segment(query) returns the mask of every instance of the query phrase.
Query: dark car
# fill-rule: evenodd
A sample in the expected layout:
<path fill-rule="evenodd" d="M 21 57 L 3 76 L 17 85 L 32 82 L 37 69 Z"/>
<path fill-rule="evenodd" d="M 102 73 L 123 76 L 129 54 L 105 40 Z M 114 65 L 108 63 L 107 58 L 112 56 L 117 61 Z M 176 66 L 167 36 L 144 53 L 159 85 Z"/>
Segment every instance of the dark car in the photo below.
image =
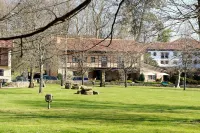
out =
<path fill-rule="evenodd" d="M 82 79 L 82 77 L 80 77 L 76 76 L 78 77 L 73 77 L 73 80 L 76 81 L 81 81 Z M 84 80 L 88 80 L 89 79 L 84 77 Z"/>
<path fill-rule="evenodd" d="M 44 74 L 43 79 L 48 80 L 58 80 L 58 78 L 54 76 L 51 76 L 45 75 Z"/>
<path fill-rule="evenodd" d="M 54 76 L 43 75 L 43 79 L 46 80 L 58 80 L 58 78 Z M 36 80 L 40 79 L 40 74 L 38 73 L 36 73 L 33 78 Z"/>

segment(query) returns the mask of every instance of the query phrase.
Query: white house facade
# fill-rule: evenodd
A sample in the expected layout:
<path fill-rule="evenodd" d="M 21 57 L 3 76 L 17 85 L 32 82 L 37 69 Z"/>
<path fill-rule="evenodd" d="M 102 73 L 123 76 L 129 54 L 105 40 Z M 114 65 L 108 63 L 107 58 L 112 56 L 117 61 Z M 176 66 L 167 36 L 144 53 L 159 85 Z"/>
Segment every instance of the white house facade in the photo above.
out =
<path fill-rule="evenodd" d="M 184 65 L 184 62 L 187 62 L 187 67 L 198 68 L 200 68 L 200 42 L 190 39 L 180 39 L 173 42 L 161 43 L 156 43 L 152 44 L 148 47 L 147 51 L 150 55 L 152 59 L 156 61 L 159 67 L 169 68 L 170 67 L 180 67 Z"/>
<path fill-rule="evenodd" d="M 163 67 L 175 67 L 179 65 L 180 59 L 178 55 L 182 54 L 178 51 L 171 51 L 155 50 L 149 50 L 148 53 L 150 54 L 151 58 L 157 62 L 158 66 Z"/>

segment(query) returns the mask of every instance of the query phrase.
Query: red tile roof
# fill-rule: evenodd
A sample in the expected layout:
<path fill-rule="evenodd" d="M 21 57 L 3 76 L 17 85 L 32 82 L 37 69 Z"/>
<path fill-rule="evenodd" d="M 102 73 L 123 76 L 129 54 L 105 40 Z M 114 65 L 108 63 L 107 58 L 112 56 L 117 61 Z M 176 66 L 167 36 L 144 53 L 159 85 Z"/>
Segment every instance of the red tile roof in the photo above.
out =
<path fill-rule="evenodd" d="M 196 40 L 188 38 L 183 38 L 176 40 L 172 42 L 159 42 L 147 44 L 149 45 L 147 49 L 148 50 L 181 50 L 187 47 L 191 48 L 192 49 L 200 49 L 200 42 Z"/>
<path fill-rule="evenodd" d="M 111 44 L 109 46 L 110 40 L 111 39 L 104 40 L 106 41 L 101 42 L 102 40 L 103 39 L 87 38 L 70 38 L 66 39 L 62 38 L 56 38 L 61 40 L 58 41 L 59 47 L 61 49 L 65 49 L 65 43 L 67 47 L 67 50 L 73 50 L 82 51 L 86 50 L 93 51 L 125 51 L 140 52 L 145 51 L 147 47 L 148 46 L 140 43 L 138 43 L 136 42 L 132 40 L 131 40 L 113 39 Z M 98 44 L 99 43 L 101 44 Z"/>
<path fill-rule="evenodd" d="M 108 39 L 102 42 L 102 39 L 90 38 L 65 38 L 57 37 L 57 44 L 59 48 L 59 49 L 63 50 L 65 49 L 65 45 L 66 43 L 67 50 L 73 50 L 82 51 L 86 50 L 93 51 L 117 51 L 115 52 L 122 51 L 142 52 L 143 52 L 146 50 L 181 50 L 184 48 L 188 47 L 192 49 L 200 49 L 200 42 L 196 40 L 188 38 L 183 38 L 176 40 L 172 42 L 158 42 L 146 44 L 138 43 L 133 40 L 127 40 L 117 39 L 113 39 L 111 44 L 109 46 L 110 40 Z M 100 44 L 97 43 L 101 42 Z"/>

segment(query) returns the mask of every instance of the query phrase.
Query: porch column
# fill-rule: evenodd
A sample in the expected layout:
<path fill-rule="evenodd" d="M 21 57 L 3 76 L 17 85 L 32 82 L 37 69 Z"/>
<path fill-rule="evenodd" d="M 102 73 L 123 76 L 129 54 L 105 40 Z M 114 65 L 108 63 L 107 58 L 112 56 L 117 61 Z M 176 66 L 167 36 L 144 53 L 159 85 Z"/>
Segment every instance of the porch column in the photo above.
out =
<path fill-rule="evenodd" d="M 105 70 L 101 70 L 101 78 L 100 87 L 105 87 Z"/>

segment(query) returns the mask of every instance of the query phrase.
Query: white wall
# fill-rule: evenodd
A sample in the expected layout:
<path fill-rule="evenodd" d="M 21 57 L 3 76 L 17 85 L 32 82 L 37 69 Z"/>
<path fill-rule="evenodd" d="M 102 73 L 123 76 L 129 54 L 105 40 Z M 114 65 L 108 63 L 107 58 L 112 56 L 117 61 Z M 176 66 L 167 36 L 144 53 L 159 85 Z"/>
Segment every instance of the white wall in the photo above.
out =
<path fill-rule="evenodd" d="M 156 51 L 150 50 L 149 49 L 148 54 L 149 52 L 153 60 L 155 60 L 158 64 L 158 66 L 163 67 L 175 67 L 180 66 L 182 65 L 181 56 L 180 57 L 181 53 L 180 51 Z M 188 64 L 190 65 L 187 67 L 196 68 L 200 68 L 200 57 L 196 56 L 193 56 L 192 59 L 192 64 Z M 161 53 L 164 52 L 168 52 L 169 54 L 169 55 L 168 59 L 161 59 Z M 166 64 L 161 64 L 161 61 L 167 61 L 170 63 Z M 197 64 L 194 64 L 194 60 L 197 60 Z M 177 56 L 174 55 L 174 52 L 178 53 L 177 54 Z M 154 56 L 154 52 L 156 52 L 156 56 Z M 178 64 L 174 64 L 174 61 L 178 62 L 176 63 Z"/>
<path fill-rule="evenodd" d="M 11 68 L 6 66 L 4 67 L 5 66 L 0 66 L 0 69 L 3 69 L 4 71 L 4 76 L 0 76 L 0 79 L 7 79 L 7 82 L 11 82 Z"/>
<path fill-rule="evenodd" d="M 177 56 L 174 56 L 174 51 L 155 51 L 151 50 L 153 51 L 148 51 L 148 54 L 149 52 L 153 60 L 155 60 L 158 64 L 158 66 L 163 67 L 174 67 L 180 65 L 181 61 Z M 164 52 L 168 52 L 169 54 L 168 59 L 164 58 L 166 59 L 162 59 L 161 57 L 161 53 Z M 168 64 L 161 64 L 161 61 L 168 61 Z M 177 55 L 180 55 L 180 52 L 177 52 Z M 156 52 L 156 56 L 154 56 L 154 52 Z M 177 64 L 174 64 L 174 62 L 177 62 Z"/>

